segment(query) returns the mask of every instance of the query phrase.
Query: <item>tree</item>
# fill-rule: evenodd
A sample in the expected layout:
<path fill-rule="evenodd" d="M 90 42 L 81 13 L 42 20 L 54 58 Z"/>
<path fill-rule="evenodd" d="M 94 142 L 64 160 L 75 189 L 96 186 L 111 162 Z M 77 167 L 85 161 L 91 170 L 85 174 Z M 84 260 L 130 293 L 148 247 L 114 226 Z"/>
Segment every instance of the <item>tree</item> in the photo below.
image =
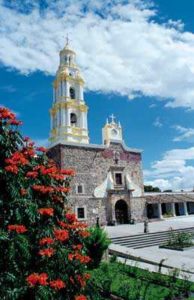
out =
<path fill-rule="evenodd" d="M 144 185 L 144 191 L 147 192 L 161 192 L 160 188 L 158 187 L 154 187 L 151 185 Z"/>
<path fill-rule="evenodd" d="M 89 266 L 91 269 L 96 268 L 98 267 L 102 259 L 104 253 L 108 248 L 111 242 L 108 238 L 107 233 L 102 229 L 98 226 L 94 226 L 96 227 L 91 227 L 89 230 L 91 234 L 85 239 L 84 243 L 86 247 L 87 255 L 91 258 L 92 258 L 89 264 Z"/>
<path fill-rule="evenodd" d="M 0 220 L 1 224 L 0 237 L 0 298 L 8 300 L 24 299 L 68 299 L 85 300 L 84 289 L 88 278 L 87 265 L 91 259 L 86 254 L 83 242 L 89 234 L 85 224 L 80 223 L 67 207 L 67 195 L 70 189 L 70 180 L 74 174 L 74 170 L 59 170 L 54 162 L 47 157 L 45 147 L 36 148 L 29 138 L 24 138 L 17 129 L 21 124 L 12 112 L 5 108 L 0 108 Z"/>

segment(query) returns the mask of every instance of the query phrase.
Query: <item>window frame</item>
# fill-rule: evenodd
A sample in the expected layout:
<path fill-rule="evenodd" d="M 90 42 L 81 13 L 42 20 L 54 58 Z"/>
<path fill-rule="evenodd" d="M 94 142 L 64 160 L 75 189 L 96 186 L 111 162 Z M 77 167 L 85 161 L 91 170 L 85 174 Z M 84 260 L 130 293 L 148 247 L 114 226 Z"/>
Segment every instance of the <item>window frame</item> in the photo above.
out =
<path fill-rule="evenodd" d="M 123 173 L 121 172 L 116 171 L 115 173 L 114 171 L 114 182 L 116 186 L 123 186 L 124 183 L 123 178 Z M 121 183 L 117 183 L 116 177 L 117 179 L 116 175 L 119 174 L 121 179 Z"/>
<path fill-rule="evenodd" d="M 84 220 L 82 221 L 87 220 L 87 210 L 86 205 L 82 205 L 84 206 L 76 206 L 75 209 L 75 213 L 78 220 L 80 221 Z M 78 211 L 79 209 L 83 209 L 84 211 L 84 218 L 79 218 Z"/>
<path fill-rule="evenodd" d="M 76 184 L 76 193 L 77 195 L 81 195 L 85 194 L 85 188 L 84 184 Z M 78 192 L 78 187 L 81 186 L 82 188 L 82 192 L 80 192 L 82 193 Z"/>

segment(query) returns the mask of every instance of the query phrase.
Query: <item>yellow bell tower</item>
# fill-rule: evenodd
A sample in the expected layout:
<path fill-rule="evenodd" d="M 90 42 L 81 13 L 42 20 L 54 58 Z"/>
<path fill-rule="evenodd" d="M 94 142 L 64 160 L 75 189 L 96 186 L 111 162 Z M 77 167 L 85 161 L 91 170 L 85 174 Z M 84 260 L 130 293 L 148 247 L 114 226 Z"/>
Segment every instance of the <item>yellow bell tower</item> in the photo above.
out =
<path fill-rule="evenodd" d="M 53 85 L 53 103 L 52 107 L 50 111 L 51 121 L 51 126 L 50 139 L 51 145 L 59 143 L 63 143 L 68 142 L 72 143 L 89 144 L 89 139 L 88 135 L 87 114 L 88 108 L 85 102 L 83 93 L 84 81 L 80 73 L 80 71 L 76 63 L 76 54 L 73 50 L 69 48 L 69 42 L 67 38 L 66 46 L 60 51 L 60 62 Z"/>

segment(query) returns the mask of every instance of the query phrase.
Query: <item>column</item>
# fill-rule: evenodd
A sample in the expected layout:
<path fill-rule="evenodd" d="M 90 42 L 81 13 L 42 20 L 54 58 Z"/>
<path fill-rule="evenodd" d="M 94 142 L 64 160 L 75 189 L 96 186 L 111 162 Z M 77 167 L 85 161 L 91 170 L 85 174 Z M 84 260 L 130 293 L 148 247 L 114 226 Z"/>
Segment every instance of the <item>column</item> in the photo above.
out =
<path fill-rule="evenodd" d="M 187 202 L 183 202 L 184 208 L 184 215 L 188 215 L 187 204 Z"/>
<path fill-rule="evenodd" d="M 62 126 L 66 126 L 66 111 L 63 107 L 62 112 Z"/>
<path fill-rule="evenodd" d="M 175 207 L 175 203 L 171 203 L 171 209 L 173 217 L 177 216 L 176 215 Z"/>
<path fill-rule="evenodd" d="M 70 88 L 70 84 L 66 81 L 66 96 L 69 97 L 70 97 L 69 88 Z"/>
<path fill-rule="evenodd" d="M 66 96 L 66 85 L 64 80 L 63 83 L 63 96 Z"/>
<path fill-rule="evenodd" d="M 68 126 L 72 125 L 70 123 L 70 112 L 68 108 L 66 111 L 67 122 L 66 120 L 67 124 L 67 126 Z"/>
<path fill-rule="evenodd" d="M 82 101 L 83 101 L 83 87 L 80 85 L 79 84 L 78 91 L 78 99 Z"/>
<path fill-rule="evenodd" d="M 115 210 L 115 206 L 116 205 L 112 204 L 112 222 L 115 223 L 116 223 L 116 219 Z"/>
<path fill-rule="evenodd" d="M 81 112 L 80 115 L 80 128 L 82 128 L 86 129 L 86 124 L 85 117 L 86 119 L 85 112 Z"/>
<path fill-rule="evenodd" d="M 161 203 L 158 203 L 158 216 L 161 220 L 162 218 L 163 220 L 162 211 Z"/>

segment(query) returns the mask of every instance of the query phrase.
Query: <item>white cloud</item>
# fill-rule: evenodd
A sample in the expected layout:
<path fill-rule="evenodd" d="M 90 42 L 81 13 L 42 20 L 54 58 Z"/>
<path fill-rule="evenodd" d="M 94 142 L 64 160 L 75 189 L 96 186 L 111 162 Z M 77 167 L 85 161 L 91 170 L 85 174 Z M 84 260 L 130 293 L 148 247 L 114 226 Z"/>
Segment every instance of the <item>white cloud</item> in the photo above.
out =
<path fill-rule="evenodd" d="M 159 186 L 163 190 L 167 189 L 171 189 L 175 191 L 186 190 L 192 190 L 194 185 L 194 147 L 184 149 L 175 149 L 168 151 L 164 154 L 162 160 L 156 161 L 152 164 L 150 169 L 144 171 L 145 181 L 146 184 L 151 184 L 154 186 Z"/>
<path fill-rule="evenodd" d="M 159 117 L 157 117 L 153 123 L 154 126 L 160 128 L 163 126 L 163 125 Z"/>
<path fill-rule="evenodd" d="M 9 2 L 9 6 L 5 6 L 6 1 L 0 0 L 0 60 L 5 66 L 16 69 L 24 73 L 32 72 L 39 70 L 53 75 L 58 67 L 58 53 L 64 44 L 64 37 L 67 32 L 71 33 L 72 44 L 78 55 L 78 62 L 83 71 L 88 90 L 119 93 L 123 95 L 128 95 L 130 99 L 141 95 L 152 96 L 162 100 L 168 100 L 167 105 L 173 107 L 182 106 L 194 109 L 194 34 L 183 31 L 184 27 L 180 20 L 170 20 L 162 24 L 156 21 L 157 13 L 148 1 L 134 0 L 101 1 L 83 0 L 78 1 L 68 0 L 45 1 L 46 4 L 44 10 L 39 8 L 39 1 L 20 0 Z"/>
<path fill-rule="evenodd" d="M 191 142 L 193 143 L 194 141 L 194 128 L 186 128 L 179 125 L 176 125 L 172 127 L 180 134 L 174 138 L 173 141 L 178 142 L 184 141 Z"/>

